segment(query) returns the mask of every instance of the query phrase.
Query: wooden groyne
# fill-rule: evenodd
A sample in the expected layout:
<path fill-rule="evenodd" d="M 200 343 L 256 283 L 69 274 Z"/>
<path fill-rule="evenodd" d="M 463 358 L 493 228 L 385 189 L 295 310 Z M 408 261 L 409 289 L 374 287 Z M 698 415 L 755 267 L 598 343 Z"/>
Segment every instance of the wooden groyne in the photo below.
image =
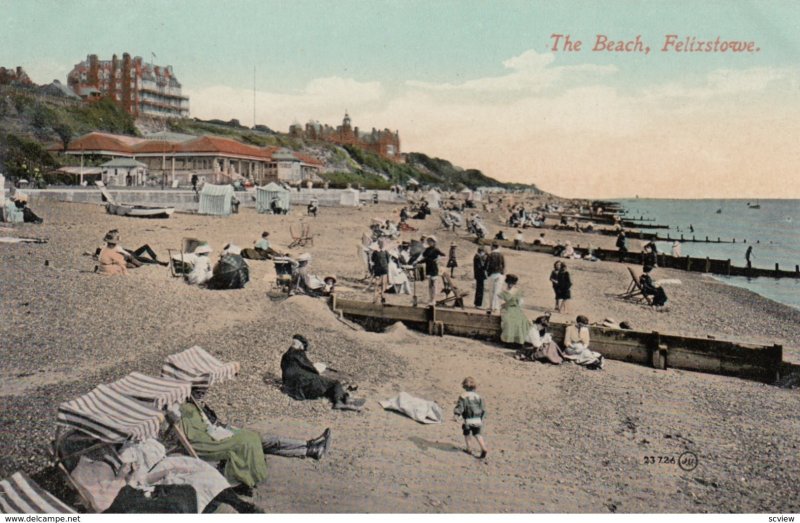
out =
<path fill-rule="evenodd" d="M 665 253 L 659 253 L 657 258 L 659 267 L 695 272 L 731 276 L 785 278 L 800 278 L 800 266 L 795 265 L 794 270 L 782 270 L 777 262 L 774 269 L 750 268 L 731 265 L 731 259 L 726 260 L 690 257 L 674 257 Z M 618 250 L 594 248 L 593 253 L 599 260 L 643 265 L 645 257 L 644 253 L 628 251 L 621 256 Z M 555 246 L 539 245 L 521 241 L 517 250 L 547 254 L 553 255 Z M 511 240 L 496 240 L 484 238 L 475 240 L 478 244 L 489 245 L 496 243 L 500 246 L 511 249 L 515 249 L 515 242 Z M 575 251 L 581 255 L 586 255 L 589 249 L 579 246 L 574 246 Z"/>
<path fill-rule="evenodd" d="M 676 334 L 628 330 L 590 326 L 591 349 L 602 354 L 605 358 L 644 365 L 664 370 L 670 368 L 733 376 L 769 383 L 773 383 L 778 379 L 782 364 L 783 348 L 779 345 L 758 345 L 716 339 L 681 336 Z M 445 308 L 374 304 L 362 301 L 341 299 L 333 296 L 330 303 L 334 312 L 359 323 L 369 330 L 378 330 L 399 320 L 409 327 L 435 335 L 451 335 L 499 341 L 501 329 L 501 317 L 482 312 Z M 567 323 L 551 322 L 553 339 L 562 346 Z"/>
<path fill-rule="evenodd" d="M 591 215 L 571 214 L 549 213 L 544 213 L 545 218 L 559 220 L 563 217 L 570 220 L 585 221 L 589 221 L 600 224 L 611 225 L 617 223 L 612 215 Z M 640 222 L 632 220 L 620 220 L 620 225 L 624 227 L 635 228 L 670 229 L 670 225 L 659 224 L 655 224 L 647 222 Z"/>
<path fill-rule="evenodd" d="M 678 237 L 672 237 L 668 232 L 667 236 L 660 236 L 656 233 L 652 233 L 628 229 L 624 231 L 628 239 L 633 239 L 650 240 L 654 241 L 671 242 L 677 240 L 688 243 L 721 243 L 730 244 L 737 243 L 737 239 L 723 240 L 719 237 L 715 238 L 698 238 L 694 235 L 690 238 L 685 238 L 683 234 Z M 573 231 L 588 234 L 600 234 L 608 236 L 617 236 L 620 231 L 615 229 L 600 228 L 586 229 L 575 231 L 575 229 L 567 226 L 561 226 L 557 225 L 553 226 L 540 227 L 543 229 L 548 229 L 564 231 Z M 747 243 L 745 240 L 738 243 Z M 506 226 L 512 228 L 511 226 Z"/>

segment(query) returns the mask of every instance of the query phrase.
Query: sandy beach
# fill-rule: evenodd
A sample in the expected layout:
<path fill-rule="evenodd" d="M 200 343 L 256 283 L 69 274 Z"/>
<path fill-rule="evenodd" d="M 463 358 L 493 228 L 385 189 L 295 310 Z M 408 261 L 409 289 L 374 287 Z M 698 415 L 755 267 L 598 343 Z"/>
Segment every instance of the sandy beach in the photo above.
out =
<path fill-rule="evenodd" d="M 254 502 L 267 512 L 791 512 L 800 511 L 800 424 L 798 391 L 735 378 L 674 370 L 661 371 L 613 360 L 597 373 L 569 364 L 558 366 L 519 362 L 501 345 L 454 337 L 431 337 L 397 325 L 385 334 L 358 331 L 337 320 L 324 301 L 300 296 L 274 302 L 267 294 L 274 284 L 273 262 L 249 261 L 252 282 L 242 291 L 211 291 L 188 286 L 162 266 L 145 266 L 124 277 L 105 277 L 92 273 L 95 263 L 85 252 L 93 252 L 108 229 L 119 228 L 123 246 L 135 249 L 146 242 L 163 258 L 187 236 L 207 240 L 218 254 L 227 241 L 247 248 L 267 229 L 274 247 L 284 251 L 301 220 L 310 224 L 315 243 L 291 253 L 311 252 L 313 273 L 338 276 L 342 295 L 372 299 L 361 280 L 366 272 L 355 252 L 372 217 L 396 218 L 400 206 L 376 205 L 358 209 L 322 208 L 318 218 L 308 218 L 300 207 L 287 216 L 258 215 L 251 208 L 225 219 L 178 213 L 168 220 L 147 221 L 107 215 L 101 206 L 50 202 L 34 208 L 45 220 L 44 225 L 18 225 L 10 235 L 48 237 L 48 244 L 0 245 L 0 425 L 0 478 L 21 469 L 56 489 L 45 451 L 54 434 L 57 405 L 134 370 L 157 376 L 164 356 L 199 344 L 222 359 L 242 362 L 239 378 L 211 390 L 208 400 L 225 419 L 267 431 L 306 439 L 331 426 L 334 444 L 322 462 L 268 457 L 269 479 L 257 488 Z M 656 279 L 680 279 L 667 287 L 671 311 L 662 313 L 612 297 L 626 289 L 630 278 L 623 264 L 568 260 L 574 286 L 568 314 L 553 314 L 561 322 L 583 313 L 592 321 L 625 320 L 638 329 L 784 345 L 784 359 L 800 364 L 799 311 L 698 273 L 657 268 Z M 362 413 L 332 411 L 326 401 L 295 402 L 278 389 L 280 356 L 296 332 L 311 340 L 310 358 L 333 366 L 369 400 Z M 481 461 L 463 454 L 460 426 L 449 419 L 466 375 L 475 376 L 487 405 L 488 460 Z M 548 277 L 555 259 L 550 255 L 504 250 L 508 272 L 519 274 L 529 318 L 553 308 L 553 294 Z M 444 252 L 454 240 L 458 254 L 457 284 L 473 293 L 472 258 L 476 247 L 464 230 L 444 231 L 435 213 L 425 221 L 409 221 L 421 230 L 402 237 L 435 233 Z M 448 421 L 425 426 L 383 409 L 376 403 L 401 391 L 438 402 Z M 547 230 L 547 238 L 613 248 L 614 237 Z M 699 456 L 698 468 L 686 472 L 674 464 L 646 464 L 646 456 L 676 457 L 688 450 Z M 500 227 L 499 213 L 485 219 L 491 235 Z M 410 296 L 390 296 L 390 303 L 410 303 Z M 524 238 L 532 241 L 539 232 L 527 229 Z M 423 300 L 428 298 L 421 284 L 417 290 Z"/>

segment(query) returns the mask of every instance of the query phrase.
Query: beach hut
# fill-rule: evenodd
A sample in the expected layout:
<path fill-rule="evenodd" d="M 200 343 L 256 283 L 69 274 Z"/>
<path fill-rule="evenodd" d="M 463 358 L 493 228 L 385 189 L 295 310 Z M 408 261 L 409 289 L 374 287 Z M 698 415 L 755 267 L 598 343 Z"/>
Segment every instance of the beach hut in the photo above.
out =
<path fill-rule="evenodd" d="M 234 195 L 234 190 L 232 185 L 215 185 L 206 183 L 203 187 L 200 193 L 199 214 L 211 215 L 226 216 L 231 214 L 231 202 Z"/>
<path fill-rule="evenodd" d="M 290 208 L 290 193 L 287 189 L 274 182 L 272 182 L 265 186 L 256 188 L 256 200 L 257 212 L 262 213 L 269 213 L 272 209 L 271 204 L 276 199 L 279 207 L 288 211 Z"/>
<path fill-rule="evenodd" d="M 436 209 L 440 208 L 441 196 L 439 192 L 434 189 L 432 189 L 425 194 L 425 199 L 428 203 L 429 207 L 432 209 Z"/>
<path fill-rule="evenodd" d="M 357 207 L 359 204 L 359 192 L 354 189 L 349 188 L 343 190 L 340 196 L 340 205 L 347 207 Z"/>

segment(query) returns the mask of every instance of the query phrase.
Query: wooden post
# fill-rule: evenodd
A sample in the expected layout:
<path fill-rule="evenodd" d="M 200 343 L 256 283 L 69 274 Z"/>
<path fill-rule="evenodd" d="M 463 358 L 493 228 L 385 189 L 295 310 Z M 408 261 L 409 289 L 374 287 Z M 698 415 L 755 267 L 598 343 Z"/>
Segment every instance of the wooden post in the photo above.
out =
<path fill-rule="evenodd" d="M 651 363 L 654 368 L 664 370 L 668 367 L 666 361 L 668 348 L 666 344 L 661 344 L 660 335 L 656 330 L 652 334 L 653 337 L 651 343 Z"/>
<path fill-rule="evenodd" d="M 729 258 L 726 263 L 727 275 L 730 276 L 731 272 L 731 261 Z"/>
<path fill-rule="evenodd" d="M 705 238 L 705 242 L 709 243 L 707 242 L 709 242 L 709 238 L 707 235 Z"/>
<path fill-rule="evenodd" d="M 428 328 L 428 334 L 433 335 L 435 331 L 436 315 L 436 305 L 430 305 L 428 311 L 429 309 Z"/>
<path fill-rule="evenodd" d="M 775 263 L 775 277 L 779 277 L 779 263 Z"/>
<path fill-rule="evenodd" d="M 708 273 L 710 269 L 710 261 L 709 257 L 706 257 L 705 272 Z"/>
<path fill-rule="evenodd" d="M 774 375 L 776 383 L 780 378 L 780 373 L 783 363 L 783 346 L 779 344 L 773 344 L 774 354 Z"/>
<path fill-rule="evenodd" d="M 691 260 L 690 256 L 687 255 L 686 258 L 686 269 L 685 269 L 687 272 L 690 271 L 691 265 Z"/>
<path fill-rule="evenodd" d="M 685 235 L 681 234 L 681 241 L 684 241 L 684 236 Z"/>

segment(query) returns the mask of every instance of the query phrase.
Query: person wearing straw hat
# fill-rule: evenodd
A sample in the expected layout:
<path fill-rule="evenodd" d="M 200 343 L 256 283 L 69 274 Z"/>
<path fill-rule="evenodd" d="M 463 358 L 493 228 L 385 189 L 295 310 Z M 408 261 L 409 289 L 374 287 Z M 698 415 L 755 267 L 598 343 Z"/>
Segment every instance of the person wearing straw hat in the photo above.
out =
<path fill-rule="evenodd" d="M 426 278 L 428 279 L 429 299 L 429 305 L 435 305 L 436 291 L 436 284 L 439 274 L 438 258 L 446 256 L 443 252 L 437 248 L 437 241 L 435 236 L 428 236 L 426 242 L 428 246 L 423 252 L 417 264 L 425 263 Z"/>
<path fill-rule="evenodd" d="M 128 272 L 125 257 L 118 251 L 117 247 L 119 243 L 119 233 L 116 231 L 109 231 L 104 238 L 106 246 L 101 249 L 98 258 L 98 272 L 102 274 L 111 275 L 126 275 Z"/>
<path fill-rule="evenodd" d="M 186 277 L 187 283 L 194 285 L 205 285 L 213 276 L 213 269 L 209 255 L 213 250 L 207 243 L 203 243 L 196 248 L 194 252 L 195 258 L 192 270 Z"/>

